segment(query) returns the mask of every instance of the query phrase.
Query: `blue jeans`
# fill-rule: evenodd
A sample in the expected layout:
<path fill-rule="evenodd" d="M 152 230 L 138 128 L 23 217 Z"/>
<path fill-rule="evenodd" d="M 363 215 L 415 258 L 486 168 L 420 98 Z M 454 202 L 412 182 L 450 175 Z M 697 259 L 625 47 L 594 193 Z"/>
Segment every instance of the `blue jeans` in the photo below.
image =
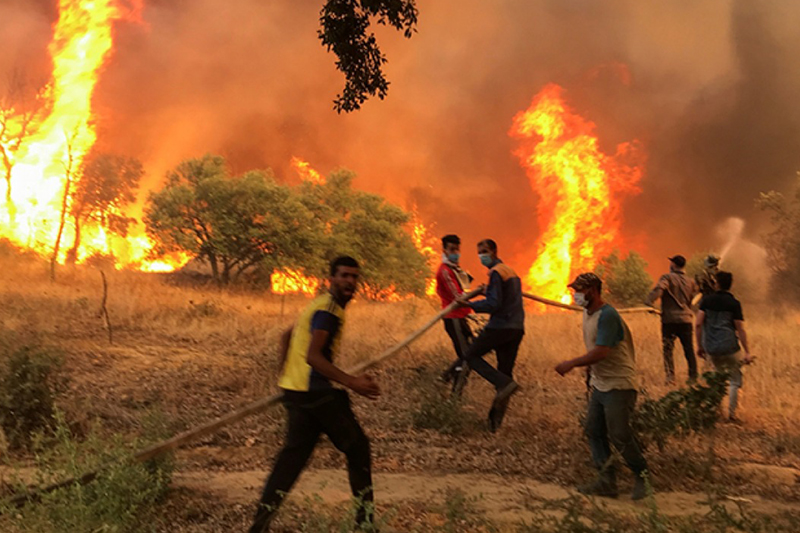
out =
<path fill-rule="evenodd" d="M 600 472 L 601 477 L 611 482 L 615 482 L 615 468 L 611 461 L 611 453 L 610 442 L 617 449 L 630 469 L 638 476 L 647 469 L 647 463 L 643 456 L 631 426 L 631 419 L 635 406 L 637 395 L 636 390 L 614 390 L 603 392 L 593 388 L 589 404 L 587 417 L 585 425 L 585 431 L 588 438 L 594 464 Z"/>

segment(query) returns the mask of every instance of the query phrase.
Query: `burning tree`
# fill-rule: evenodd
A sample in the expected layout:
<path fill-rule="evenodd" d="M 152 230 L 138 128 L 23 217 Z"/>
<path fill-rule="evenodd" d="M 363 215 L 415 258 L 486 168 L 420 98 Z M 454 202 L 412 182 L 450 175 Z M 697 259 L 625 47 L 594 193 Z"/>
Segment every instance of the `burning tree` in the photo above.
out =
<path fill-rule="evenodd" d="M 77 260 L 81 242 L 81 229 L 84 223 L 93 222 L 109 234 L 125 236 L 133 219 L 123 214 L 124 208 L 136 200 L 135 191 L 144 172 L 141 162 L 133 158 L 109 154 L 98 154 L 85 159 L 72 198 L 71 215 L 73 219 L 75 236 L 73 246 L 67 255 L 67 261 L 73 263 Z"/>
<path fill-rule="evenodd" d="M 2 163 L 6 185 L 5 200 L 6 206 L 13 219 L 12 182 L 12 172 L 17 160 L 18 155 L 25 144 L 32 135 L 36 121 L 44 108 L 40 95 L 32 89 L 32 85 L 19 70 L 14 70 L 7 80 L 6 89 L 0 96 L 0 159 Z"/>

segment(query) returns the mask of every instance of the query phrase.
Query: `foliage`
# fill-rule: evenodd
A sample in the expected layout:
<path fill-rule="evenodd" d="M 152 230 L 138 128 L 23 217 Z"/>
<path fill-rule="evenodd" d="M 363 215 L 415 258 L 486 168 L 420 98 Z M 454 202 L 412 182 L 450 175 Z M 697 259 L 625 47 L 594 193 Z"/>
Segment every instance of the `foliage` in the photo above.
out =
<path fill-rule="evenodd" d="M 37 453 L 37 470 L 39 474 L 37 485 L 41 486 L 68 477 L 78 478 L 86 472 L 104 466 L 94 480 L 86 484 L 73 483 L 41 496 L 41 502 L 31 501 L 19 510 L 1 513 L 7 521 L 6 525 L 13 531 L 38 533 L 120 531 L 148 531 L 148 515 L 168 491 L 172 467 L 171 458 L 162 458 L 145 464 L 135 463 L 130 459 L 132 450 L 144 444 L 139 440 L 128 441 L 118 434 L 111 443 L 105 442 L 95 430 L 84 443 L 75 440 L 61 414 L 57 412 L 54 439 Z"/>
<path fill-rule="evenodd" d="M 122 214 L 125 207 L 136 200 L 135 191 L 144 172 L 141 162 L 135 159 L 111 154 L 96 154 L 85 160 L 82 166 L 79 179 L 72 195 L 71 213 L 75 228 L 75 242 L 68 256 L 68 260 L 75 261 L 80 244 L 82 225 L 88 221 L 94 221 L 110 233 L 126 236 L 129 225 L 135 220 Z"/>
<path fill-rule="evenodd" d="M 320 17 L 321 25 L 318 35 L 324 46 L 339 58 L 335 65 L 345 76 L 346 81 L 344 91 L 334 100 L 334 108 L 339 112 L 348 112 L 359 109 L 369 96 L 377 95 L 381 100 L 386 96 L 389 84 L 384 75 L 382 67 L 386 59 L 379 49 L 375 35 L 371 33 L 367 33 L 372 19 L 376 19 L 379 24 L 388 25 L 403 33 L 406 38 L 410 38 L 415 28 L 418 13 L 415 0 L 327 0 L 322 9 Z"/>
<path fill-rule="evenodd" d="M 167 175 L 167 184 L 162 190 L 150 194 L 145 213 L 145 221 L 148 233 L 158 242 L 157 252 L 189 252 L 209 263 L 215 281 L 226 284 L 254 265 L 266 262 L 274 266 L 299 263 L 310 257 L 317 243 L 315 235 L 319 233 L 311 214 L 287 186 L 278 184 L 267 172 L 252 171 L 236 177 L 230 177 L 222 157 L 208 155 L 202 158 L 185 161 Z"/>
<path fill-rule="evenodd" d="M 192 254 L 210 264 L 214 279 L 225 285 L 253 267 L 269 272 L 276 268 L 293 268 L 321 278 L 327 277 L 328 262 L 343 253 L 359 259 L 368 297 L 374 297 L 390 290 L 403 294 L 423 292 L 428 269 L 424 256 L 417 251 L 409 234 L 403 229 L 410 216 L 398 207 L 387 203 L 379 196 L 352 189 L 352 172 L 339 171 L 332 174 L 324 184 L 305 182 L 295 188 L 279 184 L 264 172 L 250 172 L 238 177 L 229 177 L 222 157 L 208 156 L 201 159 L 185 161 L 171 174 L 165 189 L 151 194 L 145 216 L 148 232 L 159 244 L 157 253 L 180 251 Z"/>
<path fill-rule="evenodd" d="M 625 307 L 640 305 L 644 302 L 653 284 L 653 280 L 646 271 L 647 263 L 638 253 L 631 251 L 625 258 L 621 258 L 619 251 L 615 251 L 610 255 L 602 258 L 595 271 L 604 281 L 604 295 L 612 304 Z"/>
<path fill-rule="evenodd" d="M 670 436 L 693 431 L 698 431 L 714 427 L 719 418 L 720 405 L 726 394 L 728 379 L 726 374 L 715 372 L 705 372 L 700 380 L 687 386 L 670 392 L 657 400 L 647 399 L 639 405 L 634 423 L 636 432 L 644 445 L 654 441 L 661 450 Z"/>
<path fill-rule="evenodd" d="M 403 228 L 410 220 L 409 215 L 397 206 L 387 203 L 379 196 L 352 189 L 353 173 L 342 169 L 329 176 L 326 184 L 322 185 L 305 182 L 300 186 L 299 193 L 302 200 L 325 230 L 325 235 L 317 262 L 318 268 L 325 269 L 328 262 L 338 255 L 345 254 L 351 255 L 359 260 L 364 282 L 364 292 L 373 299 L 389 289 L 403 294 L 422 294 L 425 287 L 425 279 L 429 274 L 425 257 L 417 251 L 409 235 Z M 324 270 L 318 271 L 320 276 L 326 275 Z"/>
<path fill-rule="evenodd" d="M 6 354 L 6 365 L 0 376 L 0 423 L 11 448 L 29 448 L 33 442 L 35 435 L 50 428 L 55 407 L 54 400 L 60 386 L 57 377 L 57 371 L 60 364 L 58 358 L 44 349 L 31 345 L 7 349 L 11 352 Z"/>
<path fill-rule="evenodd" d="M 800 172 L 793 193 L 790 197 L 775 191 L 761 194 L 757 202 L 758 207 L 770 214 L 772 229 L 766 236 L 764 243 L 767 254 L 768 262 L 774 273 L 771 282 L 771 291 L 773 296 L 784 301 L 796 301 L 800 294 Z"/>
<path fill-rule="evenodd" d="M 432 373 L 426 372 L 417 381 L 419 385 L 419 397 L 418 406 L 412 413 L 412 422 L 414 427 L 418 429 L 431 429 L 445 435 L 463 435 L 476 429 L 479 425 L 479 421 L 476 416 L 464 410 L 462 399 L 449 394 L 450 388 L 439 383 Z"/>

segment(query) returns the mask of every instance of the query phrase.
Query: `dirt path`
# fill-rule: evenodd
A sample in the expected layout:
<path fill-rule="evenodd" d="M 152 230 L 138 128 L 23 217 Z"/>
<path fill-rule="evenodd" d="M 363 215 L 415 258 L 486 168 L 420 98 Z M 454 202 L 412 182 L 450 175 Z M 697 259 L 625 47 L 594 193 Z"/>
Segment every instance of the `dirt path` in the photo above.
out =
<path fill-rule="evenodd" d="M 427 475 L 411 473 L 407 474 L 375 474 L 376 497 L 389 505 L 412 501 L 439 504 L 443 503 L 449 490 L 458 489 L 475 502 L 474 506 L 491 520 L 500 523 L 517 523 L 532 518 L 532 512 L 526 509 L 525 501 L 558 500 L 568 497 L 571 493 L 561 486 L 528 480 L 506 480 L 497 476 L 462 474 Z M 176 486 L 212 493 L 232 503 L 249 505 L 254 503 L 260 492 L 266 474 L 263 470 L 219 473 L 199 472 L 175 473 L 174 482 Z M 342 470 L 315 470 L 305 472 L 289 497 L 297 501 L 306 496 L 318 495 L 327 503 L 334 504 L 349 500 L 350 494 L 346 473 Z M 655 495 L 660 512 L 674 517 L 707 513 L 706 495 L 680 492 L 666 492 Z M 757 496 L 738 499 L 746 502 L 749 509 L 766 514 L 773 514 L 796 509 L 793 505 L 763 499 Z M 632 502 L 627 494 L 617 500 L 607 499 L 599 500 L 614 512 L 641 512 L 647 509 L 645 502 Z M 730 500 L 731 510 L 737 504 Z"/>

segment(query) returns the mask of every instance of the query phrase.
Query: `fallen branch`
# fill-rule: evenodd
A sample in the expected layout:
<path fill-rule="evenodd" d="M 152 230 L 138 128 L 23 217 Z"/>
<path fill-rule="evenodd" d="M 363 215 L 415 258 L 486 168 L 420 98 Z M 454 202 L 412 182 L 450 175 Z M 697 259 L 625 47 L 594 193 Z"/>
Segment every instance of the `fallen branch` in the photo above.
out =
<path fill-rule="evenodd" d="M 104 271 L 100 270 L 103 286 L 103 296 L 99 312 L 98 310 L 98 315 L 104 318 L 108 336 L 109 343 L 113 345 L 113 338 L 112 327 L 109 313 L 107 308 L 108 288 L 108 283 Z"/>
<path fill-rule="evenodd" d="M 252 403 L 242 408 L 197 427 L 185 431 L 175 436 L 136 453 L 133 457 L 134 462 L 145 462 L 156 457 L 175 450 L 188 443 L 215 432 L 223 427 L 264 411 L 280 402 L 283 395 L 279 393 Z M 380 354 L 377 358 L 360 363 L 346 371 L 352 374 L 358 374 L 389 359 L 422 336 L 447 314 L 454 310 L 458 304 L 454 302 L 442 310 L 421 327 L 412 333 L 399 343 Z M 86 484 L 95 479 L 99 473 L 111 465 L 103 465 L 95 470 L 45 487 L 31 490 L 23 494 L 18 495 L 5 502 L 10 506 L 19 507 L 30 501 L 36 501 L 43 495 L 64 487 L 74 484 Z M 468 299 L 480 294 L 479 289 L 464 295 Z"/>
<path fill-rule="evenodd" d="M 574 311 L 583 311 L 585 308 L 575 305 L 567 304 L 528 293 L 522 293 L 523 297 L 551 306 Z M 641 312 L 655 314 L 660 314 L 659 310 L 652 307 L 642 306 L 644 307 L 635 307 L 618 309 L 618 312 L 622 314 L 629 313 L 636 313 Z"/>

